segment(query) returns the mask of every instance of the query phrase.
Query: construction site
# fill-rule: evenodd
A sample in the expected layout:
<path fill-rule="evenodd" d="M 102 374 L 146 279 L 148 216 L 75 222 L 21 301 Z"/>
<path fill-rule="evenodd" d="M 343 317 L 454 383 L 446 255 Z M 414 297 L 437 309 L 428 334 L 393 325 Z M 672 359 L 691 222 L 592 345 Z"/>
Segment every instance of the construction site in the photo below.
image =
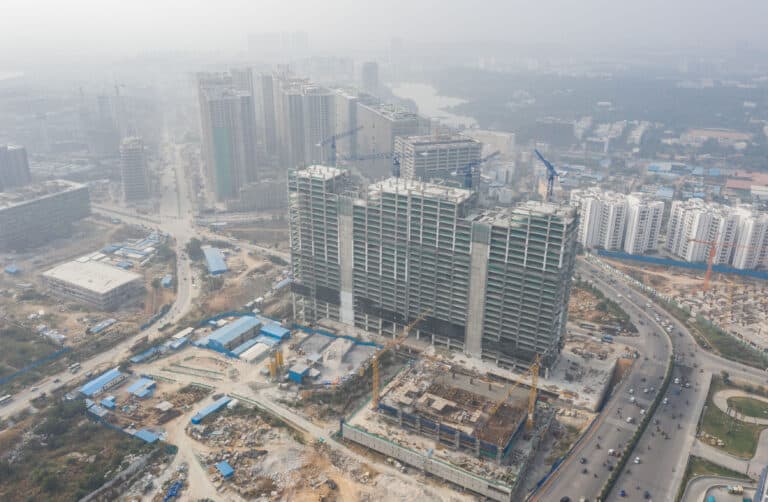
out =
<path fill-rule="evenodd" d="M 611 260 L 610 264 L 618 269 L 673 300 L 681 307 L 689 310 L 692 317 L 700 316 L 716 325 L 733 337 L 762 351 L 768 349 L 768 285 L 764 280 L 712 272 L 709 280 L 705 271 L 697 271 L 667 267 L 658 267 L 642 266 L 626 262 Z"/>
<path fill-rule="evenodd" d="M 402 371 L 379 392 L 375 391 L 372 403 L 351 416 L 343 425 L 343 436 L 366 447 L 494 500 L 512 500 L 520 479 L 524 476 L 532 453 L 552 421 L 553 415 L 547 404 L 537 404 L 537 398 L 545 396 L 538 393 L 534 376 L 532 387 L 480 377 L 477 373 L 435 358 L 420 358 Z M 538 375 L 538 369 L 535 364 L 529 370 L 530 375 Z M 484 482 L 477 484 L 479 477 Z"/>

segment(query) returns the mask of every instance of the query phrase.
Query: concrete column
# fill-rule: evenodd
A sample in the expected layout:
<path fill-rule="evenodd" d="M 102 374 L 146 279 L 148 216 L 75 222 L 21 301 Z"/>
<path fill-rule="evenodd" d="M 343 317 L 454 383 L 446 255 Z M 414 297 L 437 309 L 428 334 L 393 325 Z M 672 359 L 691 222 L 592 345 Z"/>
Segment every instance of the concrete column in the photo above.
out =
<path fill-rule="evenodd" d="M 473 225 L 470 267 L 470 276 L 468 310 L 466 329 L 465 352 L 473 357 L 480 357 L 482 350 L 482 340 L 486 286 L 488 270 L 488 260 L 490 232 L 486 227 L 476 224 Z"/>
<path fill-rule="evenodd" d="M 339 311 L 340 321 L 346 324 L 354 325 L 353 282 L 353 260 L 354 256 L 353 233 L 352 200 L 346 197 L 341 197 L 339 203 L 339 244 L 340 292 L 340 299 L 341 303 Z"/>

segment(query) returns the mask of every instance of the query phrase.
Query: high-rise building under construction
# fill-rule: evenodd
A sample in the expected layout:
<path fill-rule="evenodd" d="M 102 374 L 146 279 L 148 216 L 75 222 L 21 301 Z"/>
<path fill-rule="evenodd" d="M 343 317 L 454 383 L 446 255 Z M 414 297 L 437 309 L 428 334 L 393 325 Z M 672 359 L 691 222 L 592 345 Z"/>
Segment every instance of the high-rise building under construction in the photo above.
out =
<path fill-rule="evenodd" d="M 296 317 L 310 323 L 326 317 L 382 334 L 393 334 L 414 319 L 424 316 L 412 332 L 416 336 L 506 365 L 529 361 L 538 353 L 546 365 L 554 361 L 562 345 L 574 261 L 578 218 L 575 208 L 555 204 L 530 202 L 511 209 L 477 209 L 476 194 L 469 190 L 394 177 L 371 185 L 362 194 L 351 189 L 347 171 L 327 166 L 315 166 L 289 174 L 289 192 L 294 308 Z"/>

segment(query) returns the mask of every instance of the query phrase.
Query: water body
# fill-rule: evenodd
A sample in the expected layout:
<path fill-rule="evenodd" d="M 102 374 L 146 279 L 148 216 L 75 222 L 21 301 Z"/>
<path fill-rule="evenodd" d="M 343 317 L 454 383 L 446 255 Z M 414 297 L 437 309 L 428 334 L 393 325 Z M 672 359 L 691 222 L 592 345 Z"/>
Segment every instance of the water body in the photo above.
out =
<path fill-rule="evenodd" d="M 413 82 L 415 83 L 400 83 L 392 88 L 392 92 L 397 96 L 404 99 L 410 99 L 414 101 L 418 107 L 420 114 L 427 117 L 439 119 L 442 124 L 454 127 L 472 127 L 477 125 L 476 120 L 472 117 L 457 115 L 445 110 L 448 108 L 467 102 L 460 98 L 439 95 L 436 88 L 430 84 Z"/>

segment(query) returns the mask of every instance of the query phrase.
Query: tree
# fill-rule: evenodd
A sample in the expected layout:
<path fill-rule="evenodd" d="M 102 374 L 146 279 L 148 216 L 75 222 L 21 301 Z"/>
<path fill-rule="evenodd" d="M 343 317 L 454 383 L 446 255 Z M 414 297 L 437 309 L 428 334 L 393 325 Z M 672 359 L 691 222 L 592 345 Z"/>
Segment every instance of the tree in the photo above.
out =
<path fill-rule="evenodd" d="M 151 284 L 152 288 L 156 290 L 160 288 L 161 286 L 161 278 L 159 277 L 155 277 L 151 282 Z"/>
<path fill-rule="evenodd" d="M 198 260 L 202 259 L 204 255 L 202 249 L 202 244 L 200 240 L 196 238 L 192 238 L 188 243 L 185 248 L 188 255 L 192 260 Z"/>
<path fill-rule="evenodd" d="M 721 373 L 722 380 L 726 383 L 729 383 L 729 378 L 730 376 L 728 371 L 722 370 Z"/>

